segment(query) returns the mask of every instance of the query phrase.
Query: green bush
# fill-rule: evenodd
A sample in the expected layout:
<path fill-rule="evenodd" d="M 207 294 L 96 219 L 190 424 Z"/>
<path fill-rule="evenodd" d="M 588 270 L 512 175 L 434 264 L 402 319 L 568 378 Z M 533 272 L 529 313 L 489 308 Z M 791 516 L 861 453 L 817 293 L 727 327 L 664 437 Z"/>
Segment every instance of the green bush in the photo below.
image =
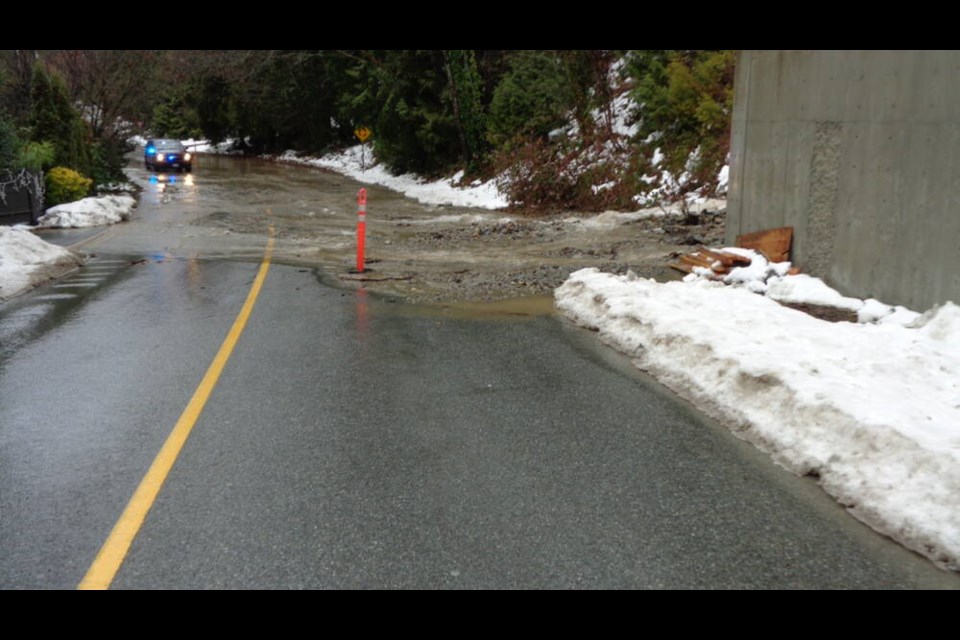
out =
<path fill-rule="evenodd" d="M 49 207 L 78 200 L 85 197 L 89 194 L 93 181 L 73 170 L 65 167 L 54 167 L 46 174 L 45 181 L 46 187 L 45 206 Z"/>
<path fill-rule="evenodd" d="M 19 166 L 35 172 L 41 172 L 43 166 L 48 166 L 52 163 L 55 156 L 55 149 L 52 143 L 48 142 L 28 142 L 22 146 L 17 161 Z"/>
<path fill-rule="evenodd" d="M 95 141 L 90 149 L 92 164 L 90 176 L 96 185 L 107 184 L 113 182 L 126 182 L 126 177 L 123 172 L 124 163 L 125 142 L 113 139 Z"/>

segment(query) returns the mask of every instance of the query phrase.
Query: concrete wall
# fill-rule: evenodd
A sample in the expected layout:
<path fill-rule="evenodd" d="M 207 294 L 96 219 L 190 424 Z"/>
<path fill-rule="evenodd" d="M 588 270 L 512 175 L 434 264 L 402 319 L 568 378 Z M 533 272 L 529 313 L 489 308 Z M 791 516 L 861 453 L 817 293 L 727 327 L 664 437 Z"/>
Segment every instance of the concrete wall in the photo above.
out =
<path fill-rule="evenodd" d="M 960 303 L 960 51 L 745 51 L 740 54 L 736 79 L 728 211 L 727 242 L 732 243 L 738 234 L 782 226 L 795 226 L 793 261 L 808 273 L 819 276 L 849 296 L 870 297 L 920 310 L 948 300 Z"/>

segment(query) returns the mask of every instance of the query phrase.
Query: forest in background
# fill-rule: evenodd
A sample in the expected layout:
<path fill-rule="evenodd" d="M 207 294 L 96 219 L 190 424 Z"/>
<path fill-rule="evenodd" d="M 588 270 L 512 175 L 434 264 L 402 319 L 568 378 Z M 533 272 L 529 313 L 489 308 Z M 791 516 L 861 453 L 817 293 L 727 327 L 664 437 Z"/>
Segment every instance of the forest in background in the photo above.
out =
<path fill-rule="evenodd" d="M 122 179 L 123 155 L 134 132 L 175 138 L 240 139 L 249 153 L 277 153 L 289 150 L 317 154 L 357 143 L 352 132 L 359 126 L 370 127 L 375 156 L 394 172 L 436 176 L 464 169 L 470 179 L 503 175 L 510 200 L 520 207 L 594 210 L 636 207 L 636 196 L 656 190 L 667 199 L 691 190 L 712 191 L 728 153 L 735 53 L 726 50 L 313 50 L 48 50 L 0 52 L 0 168 L 67 169 L 94 185 Z M 624 108 L 631 128 L 623 128 Z M 679 184 L 666 177 L 685 177 Z"/>

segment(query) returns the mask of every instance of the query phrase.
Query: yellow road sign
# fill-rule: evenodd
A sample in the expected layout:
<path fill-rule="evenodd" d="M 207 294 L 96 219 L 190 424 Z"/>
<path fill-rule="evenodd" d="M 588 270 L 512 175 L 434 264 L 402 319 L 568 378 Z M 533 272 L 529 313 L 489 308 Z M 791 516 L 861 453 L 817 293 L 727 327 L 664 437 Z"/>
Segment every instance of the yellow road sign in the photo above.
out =
<path fill-rule="evenodd" d="M 372 134 L 372 130 L 367 127 L 358 127 L 354 132 L 355 136 L 362 142 L 360 143 L 365 143 Z"/>

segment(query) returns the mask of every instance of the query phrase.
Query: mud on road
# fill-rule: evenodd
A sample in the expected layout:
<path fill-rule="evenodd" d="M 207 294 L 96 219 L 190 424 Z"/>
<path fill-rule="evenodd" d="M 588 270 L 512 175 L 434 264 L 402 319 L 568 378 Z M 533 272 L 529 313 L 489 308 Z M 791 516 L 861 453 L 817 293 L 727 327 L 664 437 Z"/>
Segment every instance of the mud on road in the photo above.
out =
<path fill-rule="evenodd" d="M 590 266 L 621 274 L 631 270 L 640 276 L 665 281 L 681 277 L 667 266 L 680 254 L 698 246 L 723 244 L 726 203 L 713 200 L 694 216 L 650 211 L 644 214 L 607 213 L 596 215 L 553 214 L 532 216 L 521 212 L 484 212 L 440 208 L 415 215 L 387 213 L 378 219 L 375 210 L 368 215 L 365 273 L 354 274 L 356 260 L 355 217 L 320 215 L 272 215 L 269 222 L 273 224 L 277 241 L 275 261 L 291 264 L 322 267 L 338 285 L 368 289 L 414 303 L 486 302 L 549 294 L 574 271 Z M 224 216 L 202 219 L 199 224 L 220 226 L 232 233 L 254 233 L 269 220 Z"/>
<path fill-rule="evenodd" d="M 546 215 L 425 205 L 384 188 L 359 183 L 328 171 L 265 161 L 206 155 L 191 176 L 150 175 L 132 160 L 127 174 L 143 188 L 138 209 L 130 223 L 110 234 L 112 246 L 131 252 L 161 252 L 165 255 L 258 260 L 268 228 L 275 229 L 275 262 L 319 268 L 324 277 L 337 286 L 362 287 L 410 302 L 482 302 L 549 294 L 576 270 L 590 266 L 621 274 L 630 269 L 641 276 L 670 281 L 680 276 L 668 267 L 671 257 L 702 244 L 714 246 L 723 243 L 726 201 L 712 200 L 693 208 L 693 216 L 653 209 L 642 212 L 583 215 L 560 212 Z M 357 192 L 361 186 L 368 190 L 367 241 L 367 271 L 361 278 L 348 273 L 356 264 Z"/>

